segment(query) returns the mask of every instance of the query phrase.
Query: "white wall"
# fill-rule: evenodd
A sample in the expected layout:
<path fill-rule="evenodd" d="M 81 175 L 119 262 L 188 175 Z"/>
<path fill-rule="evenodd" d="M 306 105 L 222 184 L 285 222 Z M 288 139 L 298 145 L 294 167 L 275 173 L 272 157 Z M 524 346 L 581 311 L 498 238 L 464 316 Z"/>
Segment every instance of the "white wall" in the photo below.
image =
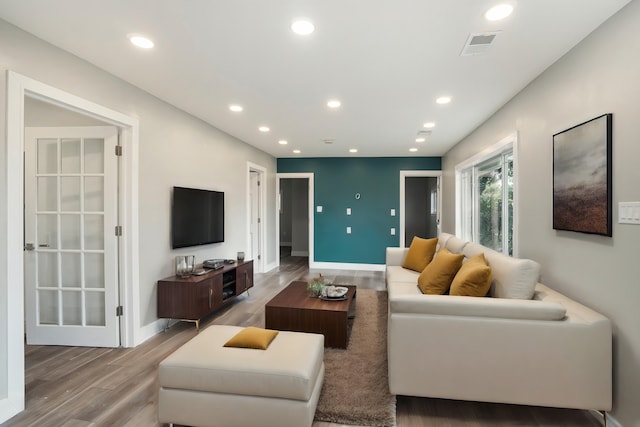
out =
<path fill-rule="evenodd" d="M 542 265 L 543 282 L 609 317 L 614 324 L 614 406 L 612 415 L 625 426 L 640 426 L 640 308 L 640 297 L 638 252 L 640 247 L 640 227 L 616 223 L 618 201 L 640 201 L 640 120 L 640 1 L 634 1 L 605 23 L 574 49 L 547 70 L 493 116 L 446 154 L 443 160 L 444 188 L 455 189 L 454 174 L 455 165 L 517 130 L 519 135 L 519 256 L 538 260 Z M 605 113 L 613 113 L 613 238 L 552 230 L 552 134 Z M 443 231 L 454 232 L 455 207 L 454 192 L 444 194 Z"/>
<path fill-rule="evenodd" d="M 0 280 L 0 349 L 7 349 L 9 340 L 10 326 L 13 319 L 9 319 L 8 312 L 8 307 L 9 301 L 5 296 L 9 294 L 8 285 L 4 280 Z M 8 224 L 7 212 L 9 208 L 6 198 L 7 190 L 7 178 L 6 173 L 0 173 L 0 242 L 7 242 L 7 222 Z M 0 415 L 4 413 L 2 405 L 6 405 L 8 393 L 8 352 L 4 350 L 0 352 Z M 6 244 L 0 244 L 0 271 L 7 272 L 7 251 L 8 249 Z M 4 137 L 4 133 L 6 117 L 6 102 L 0 102 L 0 130 L 2 130 L 0 138 Z M 0 72 L 0 99 L 6 99 L 6 73 Z M 6 150 L 2 149 L 0 152 L 0 165 L 6 165 Z"/>
<path fill-rule="evenodd" d="M 173 258 L 179 254 L 194 254 L 199 261 L 208 258 L 234 258 L 237 252 L 244 249 L 247 241 L 246 228 L 246 162 L 250 161 L 267 169 L 267 251 L 265 265 L 275 263 L 276 255 L 272 249 L 275 245 L 275 181 L 276 163 L 273 157 L 242 142 L 72 55 L 58 49 L 0 20 L 0 40 L 11 40 L 3 45 L 0 55 L 0 68 L 9 69 L 122 113 L 138 118 L 140 122 L 139 178 L 140 250 L 140 276 L 137 282 L 140 292 L 141 327 L 156 321 L 156 281 L 173 273 Z M 226 201 L 226 239 L 224 243 L 173 251 L 170 247 L 170 190 L 173 185 L 187 186 L 225 191 Z M 5 134 L 1 132 L 2 145 L 6 145 Z M 177 81 L 168 84 L 189 84 Z"/>

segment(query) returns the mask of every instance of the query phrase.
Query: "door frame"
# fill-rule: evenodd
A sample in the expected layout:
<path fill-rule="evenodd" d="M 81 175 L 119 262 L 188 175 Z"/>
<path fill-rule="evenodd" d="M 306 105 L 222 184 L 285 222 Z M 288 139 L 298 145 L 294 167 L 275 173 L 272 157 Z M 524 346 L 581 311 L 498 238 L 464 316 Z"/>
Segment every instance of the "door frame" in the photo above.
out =
<path fill-rule="evenodd" d="M 309 224 L 308 235 L 309 249 L 309 267 L 313 268 L 315 264 L 314 251 L 314 199 L 314 173 L 276 173 L 276 213 L 275 218 L 276 234 L 275 243 L 276 265 L 280 266 L 280 207 L 281 203 L 280 194 L 280 180 L 283 179 L 298 179 L 296 178 L 308 179 L 308 218 Z"/>
<path fill-rule="evenodd" d="M 131 347 L 143 339 L 139 326 L 139 291 L 138 286 L 139 270 L 138 211 L 138 178 L 139 120 L 9 70 L 5 73 L 6 83 L 6 136 L 4 156 L 0 155 L 0 161 L 6 172 L 0 180 L 0 199 L 2 203 L 0 240 L 7 243 L 0 244 L 0 302 L 0 347 L 5 349 L 0 356 L 0 421 L 5 421 L 25 408 L 24 373 L 24 274 L 23 245 L 24 167 L 23 163 L 24 141 L 24 100 L 26 96 L 95 118 L 118 127 L 120 132 L 120 141 L 125 153 L 121 160 L 119 201 L 120 205 L 120 221 L 124 231 L 120 241 L 119 260 L 120 296 L 124 311 L 122 318 L 121 340 L 124 347 Z"/>
<path fill-rule="evenodd" d="M 400 170 L 400 183 L 399 222 L 399 247 L 405 247 L 405 182 L 405 178 L 410 177 L 436 177 L 438 181 L 438 193 L 437 197 L 438 201 L 437 216 L 437 223 L 438 235 L 441 231 L 442 192 L 443 192 L 442 185 L 442 170 Z"/>
<path fill-rule="evenodd" d="M 260 183 L 259 188 L 259 194 L 260 204 L 258 208 L 260 221 L 259 234 L 260 243 L 259 244 L 259 251 L 262 258 L 258 260 L 254 259 L 254 273 L 263 273 L 265 269 L 266 247 L 266 177 L 267 169 L 264 167 L 251 162 L 247 162 L 247 178 L 246 195 L 247 200 L 246 204 L 247 220 L 247 226 L 246 230 L 247 240 L 247 248 L 252 248 L 250 235 L 251 235 L 251 175 L 252 172 L 258 173 L 258 179 Z"/>

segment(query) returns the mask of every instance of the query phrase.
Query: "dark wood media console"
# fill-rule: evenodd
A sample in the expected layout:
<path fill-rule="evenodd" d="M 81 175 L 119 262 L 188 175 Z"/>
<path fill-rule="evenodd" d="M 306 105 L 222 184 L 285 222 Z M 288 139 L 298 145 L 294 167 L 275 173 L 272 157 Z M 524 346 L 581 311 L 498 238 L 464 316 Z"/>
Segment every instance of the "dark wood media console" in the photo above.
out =
<path fill-rule="evenodd" d="M 167 323 L 172 319 L 195 322 L 197 330 L 202 318 L 222 307 L 230 302 L 253 286 L 253 260 L 226 264 L 222 269 L 210 270 L 202 275 L 195 275 L 184 278 L 173 276 L 157 281 L 157 314 L 159 318 L 167 318 Z"/>

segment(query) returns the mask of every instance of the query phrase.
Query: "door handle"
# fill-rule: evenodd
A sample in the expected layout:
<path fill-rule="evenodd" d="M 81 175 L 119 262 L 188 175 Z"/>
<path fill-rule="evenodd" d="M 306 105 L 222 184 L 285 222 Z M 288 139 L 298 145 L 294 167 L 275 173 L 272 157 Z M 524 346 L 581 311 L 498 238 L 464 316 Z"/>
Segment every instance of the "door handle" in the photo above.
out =
<path fill-rule="evenodd" d="M 35 248 L 33 243 L 26 243 L 24 246 L 24 250 L 27 251 L 33 251 Z"/>

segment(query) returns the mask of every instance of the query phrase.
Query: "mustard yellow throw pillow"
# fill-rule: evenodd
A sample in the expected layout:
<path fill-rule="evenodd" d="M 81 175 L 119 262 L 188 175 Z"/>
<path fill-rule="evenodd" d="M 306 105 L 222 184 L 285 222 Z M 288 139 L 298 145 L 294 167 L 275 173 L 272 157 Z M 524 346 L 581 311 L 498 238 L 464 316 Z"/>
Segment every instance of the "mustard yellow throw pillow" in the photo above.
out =
<path fill-rule="evenodd" d="M 418 281 L 418 286 L 424 294 L 436 294 L 440 295 L 445 294 L 451 285 L 453 279 L 458 271 L 461 267 L 464 256 L 463 254 L 454 254 L 445 248 L 441 248 L 438 252 L 433 261 L 429 263 L 419 276 Z"/>
<path fill-rule="evenodd" d="M 432 261 L 439 238 L 425 239 L 415 236 L 414 235 L 409 249 L 401 267 L 420 272 L 422 272 L 427 265 Z"/>
<path fill-rule="evenodd" d="M 239 332 L 224 344 L 224 347 L 233 347 L 257 349 L 266 350 L 279 331 L 265 329 L 254 327 L 247 327 Z"/>
<path fill-rule="evenodd" d="M 491 267 L 487 265 L 484 255 L 481 253 L 471 258 L 465 263 L 462 266 L 454 278 L 451 285 L 450 291 L 450 295 L 485 297 L 490 288 L 492 280 L 492 272 Z"/>

